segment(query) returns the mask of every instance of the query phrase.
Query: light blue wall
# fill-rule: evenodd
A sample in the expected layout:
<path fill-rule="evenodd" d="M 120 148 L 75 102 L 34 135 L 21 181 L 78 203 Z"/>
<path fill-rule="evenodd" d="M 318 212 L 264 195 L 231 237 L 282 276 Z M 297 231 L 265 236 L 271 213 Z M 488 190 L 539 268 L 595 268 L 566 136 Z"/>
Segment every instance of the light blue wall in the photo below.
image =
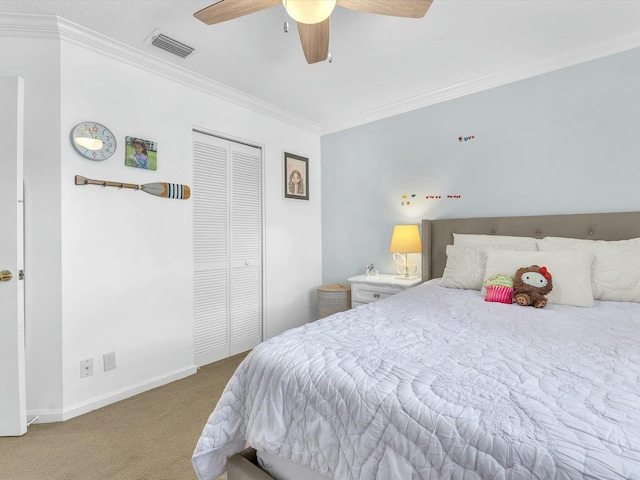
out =
<path fill-rule="evenodd" d="M 323 283 L 344 282 L 348 276 L 364 273 L 365 264 L 374 263 L 382 273 L 396 273 L 388 250 L 393 224 L 419 223 L 422 218 L 438 218 L 627 211 L 640 210 L 640 48 L 618 54 L 328 135 L 322 138 L 322 193 Z M 461 195 L 460 199 L 426 200 L 425 195 Z M 402 206 L 402 195 L 416 195 L 410 206 Z M 458 136 L 475 136 L 467 142 L 458 142 Z"/>

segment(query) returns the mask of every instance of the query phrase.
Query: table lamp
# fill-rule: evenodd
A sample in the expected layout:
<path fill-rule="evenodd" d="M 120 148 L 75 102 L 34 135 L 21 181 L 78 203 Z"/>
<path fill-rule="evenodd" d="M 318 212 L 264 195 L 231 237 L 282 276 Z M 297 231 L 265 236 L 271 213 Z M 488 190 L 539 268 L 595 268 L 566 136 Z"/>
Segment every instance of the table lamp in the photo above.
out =
<path fill-rule="evenodd" d="M 393 232 L 389 251 L 393 253 L 394 259 L 398 265 L 398 273 L 403 274 L 397 279 L 410 279 L 415 277 L 410 274 L 407 254 L 412 253 L 422 253 L 422 245 L 418 225 L 395 225 Z"/>

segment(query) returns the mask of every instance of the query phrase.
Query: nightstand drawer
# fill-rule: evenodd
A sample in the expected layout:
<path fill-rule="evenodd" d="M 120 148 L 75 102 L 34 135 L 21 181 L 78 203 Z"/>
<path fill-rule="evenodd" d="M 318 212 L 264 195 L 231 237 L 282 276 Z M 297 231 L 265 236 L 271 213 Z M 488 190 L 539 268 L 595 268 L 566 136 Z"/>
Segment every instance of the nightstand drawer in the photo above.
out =
<path fill-rule="evenodd" d="M 422 281 L 418 278 L 414 278 L 407 280 L 398 278 L 392 275 L 379 274 L 379 275 L 372 277 L 365 275 L 354 276 L 348 279 L 351 283 L 351 299 L 353 307 L 378 301 L 417 285 Z"/>
<path fill-rule="evenodd" d="M 370 288 L 366 285 L 354 285 L 352 288 L 352 302 L 360 302 L 367 303 L 374 302 L 393 295 L 401 291 L 402 290 L 391 287 L 374 286 L 374 288 Z"/>

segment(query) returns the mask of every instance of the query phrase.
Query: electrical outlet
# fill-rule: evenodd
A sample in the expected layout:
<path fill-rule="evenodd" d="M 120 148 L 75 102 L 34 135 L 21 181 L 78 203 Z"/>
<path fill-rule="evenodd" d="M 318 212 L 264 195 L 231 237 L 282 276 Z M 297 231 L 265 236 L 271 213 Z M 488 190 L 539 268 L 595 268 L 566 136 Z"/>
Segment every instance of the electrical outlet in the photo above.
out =
<path fill-rule="evenodd" d="M 116 353 L 114 352 L 111 352 L 103 354 L 103 361 L 104 371 L 106 372 L 112 370 L 116 368 Z"/>
<path fill-rule="evenodd" d="M 80 376 L 82 378 L 87 377 L 93 375 L 93 359 L 88 359 L 81 361 L 81 365 Z"/>

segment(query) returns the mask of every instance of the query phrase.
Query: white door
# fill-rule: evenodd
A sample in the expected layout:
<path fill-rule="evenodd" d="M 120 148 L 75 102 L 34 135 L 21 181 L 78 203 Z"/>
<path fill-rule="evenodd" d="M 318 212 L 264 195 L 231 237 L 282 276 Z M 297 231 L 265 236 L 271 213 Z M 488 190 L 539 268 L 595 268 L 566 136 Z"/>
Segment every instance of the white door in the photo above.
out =
<path fill-rule="evenodd" d="M 262 341 L 262 186 L 261 175 L 262 165 L 260 148 L 230 142 L 230 164 L 231 176 L 230 211 L 231 215 L 230 224 L 230 310 L 229 331 L 230 355 L 234 355 L 251 349 Z"/>
<path fill-rule="evenodd" d="M 201 366 L 250 349 L 262 341 L 263 302 L 262 297 L 262 159 L 261 149 L 197 132 L 193 132 L 194 174 L 192 194 L 194 210 L 194 362 Z"/>
<path fill-rule="evenodd" d="M 194 160 L 194 173 L 192 193 L 194 212 L 194 361 L 197 366 L 202 366 L 229 356 L 229 294 L 228 290 L 229 262 L 229 215 L 227 206 L 229 193 L 228 156 L 229 142 L 212 136 L 193 132 Z"/>
<path fill-rule="evenodd" d="M 16 436 L 24 434 L 27 428 L 26 415 L 24 317 L 24 284 L 19 275 L 23 268 L 23 175 L 22 170 L 23 148 L 23 80 L 18 77 L 0 77 L 0 386 L 0 436 Z"/>

